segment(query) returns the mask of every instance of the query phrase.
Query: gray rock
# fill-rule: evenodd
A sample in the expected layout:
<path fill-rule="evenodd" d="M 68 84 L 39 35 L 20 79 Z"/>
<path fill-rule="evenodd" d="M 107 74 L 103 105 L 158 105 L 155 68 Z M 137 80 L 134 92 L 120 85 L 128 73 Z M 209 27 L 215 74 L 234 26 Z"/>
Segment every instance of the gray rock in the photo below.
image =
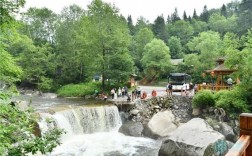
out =
<path fill-rule="evenodd" d="M 200 114 L 200 109 L 198 108 L 193 108 L 193 110 L 192 115 L 195 116 L 199 116 Z"/>
<path fill-rule="evenodd" d="M 17 101 L 15 105 L 19 110 L 24 111 L 28 110 L 29 106 L 29 103 L 26 101 L 19 101 L 18 103 Z"/>
<path fill-rule="evenodd" d="M 225 140 L 223 135 L 218 132 L 213 130 L 211 126 L 206 123 L 203 119 L 197 118 L 195 118 L 177 128 L 174 132 L 171 133 L 169 138 L 163 141 L 161 148 L 159 151 L 159 156 L 217 156 L 217 154 L 222 154 L 224 155 L 227 151 L 228 149 L 227 144 Z"/>
<path fill-rule="evenodd" d="M 138 122 L 130 122 L 130 121 L 125 123 L 120 127 L 119 132 L 123 133 L 124 135 L 137 137 L 141 137 L 142 135 L 143 127 L 142 123 Z"/>
<path fill-rule="evenodd" d="M 156 139 L 157 138 L 161 137 L 170 136 L 168 135 L 178 127 L 176 126 L 178 125 L 174 124 L 175 118 L 171 111 L 163 111 L 165 112 L 160 112 L 154 115 L 145 127 L 143 133 L 145 136 Z"/>
<path fill-rule="evenodd" d="M 134 109 L 130 111 L 130 114 L 132 115 L 136 115 L 140 112 L 139 111 L 138 109 Z"/>
<path fill-rule="evenodd" d="M 236 140 L 236 135 L 234 133 L 233 128 L 226 123 L 225 122 L 221 122 L 223 123 L 220 123 L 221 129 L 220 133 L 221 133 L 225 136 L 226 140 L 233 142 L 237 141 Z"/>

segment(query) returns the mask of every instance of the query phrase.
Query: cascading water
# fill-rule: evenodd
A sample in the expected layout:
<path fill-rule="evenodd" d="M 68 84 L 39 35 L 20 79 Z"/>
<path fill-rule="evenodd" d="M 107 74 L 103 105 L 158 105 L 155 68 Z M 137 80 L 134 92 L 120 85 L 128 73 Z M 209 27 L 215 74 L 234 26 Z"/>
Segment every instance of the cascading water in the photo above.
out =
<path fill-rule="evenodd" d="M 53 94 L 43 94 L 43 96 L 33 95 L 28 92 L 28 94 L 13 98 L 12 100 L 31 105 L 36 110 L 39 112 L 42 119 L 40 123 L 40 129 L 44 132 L 51 128 L 56 126 L 63 129 L 67 132 L 61 139 L 62 144 L 56 148 L 55 148 L 53 152 L 46 156 L 158 156 L 158 151 L 162 142 L 141 137 L 134 137 L 126 136 L 117 131 L 122 124 L 118 109 L 115 105 L 107 105 L 107 103 L 100 105 L 100 101 L 91 101 L 75 98 L 71 99 L 63 98 L 57 98 L 57 96 Z M 48 123 L 44 121 L 49 119 Z M 51 117 L 54 121 L 50 120 Z M 126 114 L 121 116 L 127 116 Z M 49 112 L 51 113 L 44 113 Z"/>
<path fill-rule="evenodd" d="M 118 132 L 119 127 L 122 125 L 121 119 L 118 110 L 117 106 L 111 106 L 106 105 L 102 106 L 75 106 L 65 110 L 57 111 L 52 115 L 45 113 L 41 113 L 41 116 L 44 120 L 40 123 L 42 131 L 47 130 L 52 125 L 48 125 L 43 121 L 47 118 L 53 118 L 55 122 L 54 125 L 65 130 L 67 132 L 66 135 L 62 136 L 62 145 L 57 147 L 49 156 L 143 156 L 153 156 L 157 155 L 160 146 L 160 142 L 150 139 L 139 137 L 134 137 L 126 136 Z"/>
<path fill-rule="evenodd" d="M 72 108 L 61 111 L 56 112 L 55 114 L 51 115 L 47 113 L 41 113 L 42 118 L 53 118 L 57 127 L 63 129 L 69 134 L 88 134 L 98 132 L 115 131 L 119 130 L 118 129 L 121 125 L 121 120 L 118 111 L 117 107 L 113 106 L 108 106 L 90 107 L 84 106 L 86 107 L 77 106 L 74 108 Z M 43 128 L 45 125 L 45 123 L 41 123 L 44 125 Z"/>

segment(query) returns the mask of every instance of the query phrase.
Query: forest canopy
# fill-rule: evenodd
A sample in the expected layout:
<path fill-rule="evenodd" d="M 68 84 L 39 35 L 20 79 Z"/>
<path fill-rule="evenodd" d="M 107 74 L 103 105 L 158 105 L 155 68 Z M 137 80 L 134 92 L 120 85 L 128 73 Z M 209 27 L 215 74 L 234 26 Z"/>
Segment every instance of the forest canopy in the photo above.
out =
<path fill-rule="evenodd" d="M 21 14 L 21 18 L 17 20 L 7 11 L 17 12 L 16 5 L 23 6 L 26 1 L 18 1 L 18 4 L 11 5 L 8 0 L 4 0 L 2 15 L 3 14 L 1 29 L 2 31 L 7 28 L 6 21 L 3 25 L 3 21 L 8 18 L 15 23 L 11 28 L 12 33 L 1 35 L 1 48 L 2 54 L 18 66 L 12 69 L 8 72 L 2 70 L 1 73 L 7 73 L 2 78 L 10 80 L 9 75 L 13 75 L 20 80 L 20 84 L 29 85 L 44 91 L 51 90 L 57 90 L 60 86 L 68 84 L 88 83 L 97 75 L 101 77 L 103 86 L 108 82 L 127 82 L 129 75 L 136 74 L 139 80 L 144 79 L 154 80 L 166 78 L 169 72 L 187 72 L 193 76 L 193 82 L 198 83 L 203 81 L 201 74 L 206 70 L 214 67 L 216 58 L 226 58 L 226 66 L 231 68 L 240 69 L 233 75 L 245 81 L 249 75 L 243 74 L 245 67 L 250 56 L 251 38 L 252 19 L 251 0 L 235 1 L 225 4 L 218 8 L 208 10 L 207 6 L 204 6 L 200 15 L 194 9 L 194 14 L 190 16 L 184 11 L 183 17 L 179 17 L 177 7 L 169 17 L 158 16 L 155 21 L 151 23 L 143 17 L 139 17 L 134 25 L 131 15 L 124 17 L 120 14 L 120 9 L 114 5 L 98 0 L 93 0 L 85 10 L 77 5 L 73 5 L 66 7 L 58 14 L 47 8 L 29 8 L 26 12 Z M 175 67 L 170 64 L 170 59 L 183 59 L 184 62 Z M 157 56 L 154 62 L 152 57 L 155 53 Z M 162 53 L 163 58 L 157 55 Z M 238 54 L 240 60 L 236 60 Z M 193 57 L 193 61 L 187 60 Z M 246 67 L 247 71 L 251 68 Z"/>

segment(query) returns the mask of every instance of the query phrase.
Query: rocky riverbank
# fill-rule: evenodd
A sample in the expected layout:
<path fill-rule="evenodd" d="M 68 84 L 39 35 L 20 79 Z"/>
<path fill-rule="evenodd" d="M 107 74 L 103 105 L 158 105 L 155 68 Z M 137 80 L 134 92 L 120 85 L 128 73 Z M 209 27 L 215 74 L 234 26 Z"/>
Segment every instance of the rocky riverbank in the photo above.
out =
<path fill-rule="evenodd" d="M 154 97 L 144 100 L 139 99 L 134 101 L 134 105 L 125 110 L 126 112 L 122 113 L 123 125 L 120 129 L 121 132 L 127 135 L 136 136 L 143 136 L 163 140 L 163 144 L 160 150 L 160 155 L 194 155 L 202 155 L 206 153 L 204 156 L 211 156 L 208 154 L 216 155 L 225 153 L 232 144 L 237 140 L 238 128 L 238 121 L 230 120 L 226 117 L 224 121 L 216 114 L 217 108 L 208 108 L 204 110 L 198 110 L 196 114 L 192 107 L 192 97 L 181 96 L 177 95 L 172 97 Z M 184 137 L 176 141 L 171 138 L 177 138 L 184 133 Z M 179 145 L 185 149 L 181 151 L 179 147 L 175 147 Z M 205 146 L 195 146 L 192 144 L 201 144 Z M 213 146 L 221 147 L 217 149 Z M 204 132 L 206 131 L 210 132 L 207 134 Z M 188 129 L 191 127 L 195 127 L 196 128 Z M 207 136 L 205 140 L 203 136 Z M 186 153 L 191 150 L 191 153 Z M 207 139 L 209 138 L 216 138 L 214 139 Z M 167 151 L 174 151 L 170 153 Z M 174 141 L 174 147 L 172 145 Z"/>

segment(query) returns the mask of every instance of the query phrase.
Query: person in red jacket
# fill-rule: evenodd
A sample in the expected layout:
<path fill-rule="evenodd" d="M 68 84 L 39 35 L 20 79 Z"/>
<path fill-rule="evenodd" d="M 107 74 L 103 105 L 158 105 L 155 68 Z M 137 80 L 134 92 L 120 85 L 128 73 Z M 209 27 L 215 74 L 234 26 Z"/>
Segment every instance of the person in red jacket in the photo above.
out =
<path fill-rule="evenodd" d="M 152 96 L 155 97 L 157 96 L 157 93 L 154 89 L 152 92 Z"/>

